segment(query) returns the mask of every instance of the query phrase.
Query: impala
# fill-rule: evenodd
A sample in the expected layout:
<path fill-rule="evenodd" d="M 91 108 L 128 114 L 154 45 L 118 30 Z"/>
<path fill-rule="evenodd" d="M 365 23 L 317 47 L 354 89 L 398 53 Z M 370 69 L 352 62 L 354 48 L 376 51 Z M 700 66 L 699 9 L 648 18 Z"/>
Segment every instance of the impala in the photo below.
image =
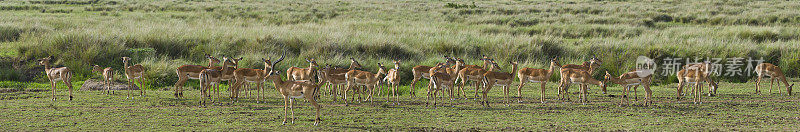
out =
<path fill-rule="evenodd" d="M 483 76 L 483 84 L 484 89 L 482 95 L 483 95 L 483 99 L 481 102 L 482 106 L 484 103 L 486 107 L 490 107 L 488 100 L 487 93 L 491 90 L 493 86 L 502 86 L 503 90 L 505 94 L 505 100 L 504 102 L 507 106 L 509 101 L 508 97 L 509 89 L 508 87 L 510 87 L 514 79 L 514 75 L 516 74 L 517 70 L 517 62 L 509 62 L 512 66 L 512 68 L 511 73 L 503 72 L 490 71 L 485 73 Z M 496 62 L 493 62 L 493 65 L 497 65 Z"/>
<path fill-rule="evenodd" d="M 206 101 L 205 101 L 207 97 L 213 104 L 213 99 L 209 93 L 211 89 L 215 88 L 215 86 L 218 90 L 220 84 L 222 80 L 222 75 L 225 71 L 232 70 L 232 69 L 228 67 L 228 65 L 232 65 L 232 63 L 227 57 L 223 57 L 223 66 L 221 70 L 213 69 L 215 68 L 206 69 L 200 72 L 199 76 L 200 84 L 200 90 L 201 94 L 200 101 L 200 105 L 205 105 Z"/>
<path fill-rule="evenodd" d="M 186 82 L 190 79 L 199 79 L 199 74 L 202 70 L 207 69 L 214 66 L 216 64 L 220 62 L 220 60 L 211 56 L 207 54 L 205 56 L 208 60 L 209 62 L 208 67 L 204 66 L 196 65 L 184 65 L 177 68 L 176 71 L 178 77 L 178 81 L 174 84 L 175 89 L 174 96 L 177 98 L 183 97 L 183 87 Z"/>
<path fill-rule="evenodd" d="M 759 85 L 761 81 L 764 76 L 769 76 L 771 81 L 770 86 L 769 92 L 772 93 L 772 88 L 774 80 L 779 80 L 779 81 L 784 83 L 786 88 L 787 94 L 787 95 L 791 96 L 792 92 L 792 88 L 794 84 L 789 84 L 784 74 L 780 68 L 775 65 L 768 63 L 761 63 L 755 67 L 755 72 L 757 73 L 758 77 L 756 81 L 756 94 L 760 94 L 760 88 L 761 86 Z M 781 92 L 779 88 L 778 89 L 780 95 L 782 93 Z"/>
<path fill-rule="evenodd" d="M 264 68 L 262 69 L 241 68 L 235 69 L 233 73 L 234 73 L 235 83 L 231 88 L 232 88 L 231 92 L 234 92 L 233 96 L 231 98 L 238 101 L 238 93 L 235 92 L 246 83 L 257 83 L 256 89 L 257 103 L 260 103 L 261 97 L 265 97 L 265 92 L 264 83 L 267 77 L 274 67 L 274 63 L 271 62 L 271 58 L 267 59 L 261 59 L 264 64 Z M 283 54 L 276 62 L 281 61 L 285 58 L 285 51 Z"/>
<path fill-rule="evenodd" d="M 348 69 L 336 68 L 329 65 L 325 65 L 327 66 L 322 70 L 320 70 L 321 75 L 323 75 L 319 77 L 325 82 L 329 84 L 330 88 L 329 87 L 330 92 L 333 96 L 333 101 L 336 101 L 336 99 L 339 95 L 339 90 L 337 89 L 342 89 L 341 87 L 347 83 L 346 79 L 345 79 L 344 75 L 351 70 L 356 70 L 356 68 L 361 68 L 361 65 L 354 58 L 350 58 L 351 63 L 349 68 Z"/>
<path fill-rule="evenodd" d="M 387 84 L 387 103 L 391 100 L 390 95 L 395 97 L 394 98 L 394 104 L 399 104 L 399 99 L 397 91 L 399 86 L 400 80 L 399 76 L 398 75 L 400 64 L 400 60 L 395 60 L 393 61 L 394 65 L 394 69 L 389 69 L 387 73 L 387 76 L 383 79 Z"/>
<path fill-rule="evenodd" d="M 317 73 L 318 65 L 314 59 L 306 59 L 306 61 L 310 63 L 308 68 L 290 67 L 286 72 L 288 80 L 293 81 L 293 80 L 302 81 L 310 81 L 315 75 Z"/>
<path fill-rule="evenodd" d="M 314 122 L 314 127 L 321 121 L 320 116 L 320 111 L 321 107 L 314 98 L 316 98 L 314 94 L 319 88 L 322 83 L 320 82 L 315 84 L 308 81 L 284 81 L 279 75 L 278 71 L 270 69 L 266 76 L 266 79 L 272 81 L 275 87 L 284 98 L 284 107 L 285 113 L 283 117 L 283 124 L 285 125 L 287 121 L 288 113 L 286 112 L 291 111 L 291 123 L 294 124 L 294 118 L 295 120 L 293 109 L 294 104 L 294 100 L 298 98 L 304 98 L 311 103 L 311 105 L 315 107 L 316 111 L 316 118 Z M 269 65 L 271 66 L 275 66 L 284 59 L 283 55 L 280 59 Z"/>
<path fill-rule="evenodd" d="M 601 61 L 595 57 L 592 57 L 589 61 L 583 62 L 582 65 L 569 64 L 561 66 L 562 68 L 577 69 L 585 71 L 587 71 L 591 76 L 597 68 L 599 68 L 602 63 L 602 61 Z M 606 92 L 606 89 L 601 89 L 603 94 L 607 93 Z M 566 93 L 567 93 L 567 91 L 563 92 Z M 558 89 L 562 89 L 564 88 L 560 88 Z M 561 93 L 560 91 L 559 93 Z"/>
<path fill-rule="evenodd" d="M 415 97 L 415 86 L 418 81 L 422 78 L 429 79 L 430 77 L 429 73 L 431 66 L 427 66 L 419 65 L 412 68 L 413 78 L 413 79 L 410 85 L 410 96 L 411 98 Z M 452 59 L 447 56 L 444 56 L 444 59 L 446 59 L 446 65 L 448 66 L 456 63 L 455 60 Z"/>
<path fill-rule="evenodd" d="M 711 73 L 710 69 L 711 65 L 707 61 L 697 65 L 690 66 L 689 65 L 683 67 L 685 68 L 677 72 L 677 78 L 679 82 L 677 91 L 677 100 L 680 100 L 681 93 L 683 89 L 684 85 L 690 84 L 694 84 L 692 91 L 694 97 L 693 102 L 696 103 L 702 103 L 701 99 L 702 89 L 702 83 L 705 82 L 714 83 L 708 78 Z M 716 87 L 715 85 L 711 87 Z M 711 91 L 708 92 L 711 94 Z"/>
<path fill-rule="evenodd" d="M 351 87 L 358 85 L 359 86 L 363 86 L 370 91 L 374 90 L 374 88 L 378 83 L 381 74 L 385 74 L 385 67 L 380 63 L 378 63 L 379 69 L 377 73 L 378 74 L 374 74 L 366 71 L 357 70 L 353 70 L 349 71 L 345 74 L 346 81 L 347 79 L 347 85 L 344 91 L 348 91 Z M 344 101 L 347 107 L 348 104 L 346 99 L 347 97 L 347 92 L 345 92 Z M 367 97 L 371 102 L 372 100 L 372 93 L 374 92 L 368 92 L 370 93 Z M 359 100 L 360 98 L 361 94 L 360 96 L 359 94 Z"/>
<path fill-rule="evenodd" d="M 145 71 L 144 67 L 142 65 L 138 64 L 131 66 L 129 66 L 129 61 L 132 59 L 128 57 L 122 57 L 122 58 L 124 65 L 124 72 L 127 79 L 130 87 L 129 88 L 128 96 L 126 96 L 126 98 L 132 94 L 132 91 L 129 91 L 135 86 L 137 81 L 141 87 L 139 87 L 140 91 L 140 96 L 145 96 L 146 94 L 145 90 L 144 89 L 143 75 Z M 133 99 L 133 96 L 129 98 Z"/>
<path fill-rule="evenodd" d="M 523 68 L 518 71 L 517 74 L 520 81 L 520 83 L 518 87 L 518 102 L 522 102 L 521 99 L 522 98 L 521 94 L 521 90 L 524 86 L 526 82 L 534 83 L 538 83 L 542 84 L 540 89 L 541 93 L 540 101 L 541 103 L 545 103 L 545 88 L 546 84 L 556 70 L 555 68 L 560 68 L 561 65 L 559 63 L 556 58 L 551 59 L 551 60 L 549 69 L 545 70 L 545 69 Z"/>
<path fill-rule="evenodd" d="M 485 59 L 482 59 L 485 63 L 488 62 L 486 67 L 489 69 L 485 69 L 477 67 L 467 67 L 463 68 L 457 72 L 457 77 L 456 82 L 457 80 L 461 80 L 459 83 L 458 89 L 463 93 L 464 93 L 464 97 L 466 98 L 466 94 L 464 92 L 464 86 L 468 81 L 472 81 L 481 82 L 482 84 L 483 76 L 484 74 L 490 71 L 494 71 L 496 69 L 501 71 L 500 67 L 495 64 L 492 59 L 488 59 L 484 58 Z M 475 93 L 474 98 L 477 99 L 480 88 L 483 85 L 479 85 L 476 83 L 474 84 L 473 84 L 475 88 Z"/>
<path fill-rule="evenodd" d="M 430 87 L 428 89 L 428 93 L 427 91 L 428 96 L 428 100 L 433 99 L 433 104 L 431 104 L 435 107 L 436 105 L 436 101 L 438 93 L 445 88 L 450 90 L 450 96 L 452 96 L 452 92 L 454 88 L 454 85 L 456 76 L 455 72 L 440 72 L 440 70 L 447 70 L 447 69 L 443 63 L 438 63 L 437 66 L 430 69 L 429 73 L 431 76 L 429 80 Z M 456 64 L 456 69 L 460 68 L 460 66 Z M 426 102 L 427 107 L 429 103 Z"/>
<path fill-rule="evenodd" d="M 587 91 L 589 86 L 587 85 L 590 84 L 597 85 L 601 87 L 605 87 L 605 83 L 592 78 L 590 72 L 579 69 L 567 68 L 562 68 L 561 72 L 561 85 L 563 86 L 559 86 L 562 88 L 561 92 L 567 92 L 570 85 L 573 84 L 578 84 L 581 89 L 581 94 L 579 98 L 584 105 L 588 100 L 588 93 Z M 562 93 L 563 98 L 567 98 L 567 93 Z"/>
<path fill-rule="evenodd" d="M 103 85 L 105 85 L 106 94 L 110 94 L 110 86 L 113 81 L 113 69 L 110 67 L 103 68 L 98 65 L 94 65 L 92 71 L 92 72 L 99 73 L 103 76 L 102 77 Z"/>
<path fill-rule="evenodd" d="M 442 68 L 437 70 L 437 72 L 441 73 L 442 73 L 446 74 L 452 77 L 452 79 L 446 79 L 452 81 L 453 81 L 454 84 L 457 77 L 458 72 L 462 69 L 465 64 L 463 63 L 464 61 L 462 60 L 460 61 L 456 61 L 454 66 L 450 67 L 444 67 L 444 64 L 441 65 L 443 66 Z M 448 96 L 451 100 L 455 98 L 454 97 L 453 91 L 458 92 L 455 87 L 446 87 L 448 92 Z M 436 72 L 433 72 L 433 67 L 430 71 L 429 69 L 429 75 L 436 73 Z M 432 83 L 428 83 L 428 89 L 431 89 L 432 87 Z M 455 60 L 459 60 L 457 59 L 452 59 Z M 466 94 L 463 95 L 466 96 Z M 437 66 L 438 68 L 438 63 Z"/>
<path fill-rule="evenodd" d="M 713 78 L 710 78 L 711 73 L 709 73 L 708 81 L 709 91 L 708 96 L 713 96 L 711 95 L 716 94 L 717 88 L 718 90 L 718 85 L 714 82 Z M 693 64 L 688 64 L 683 66 L 684 69 L 699 69 L 703 70 L 706 65 L 703 64 L 705 63 L 691 63 Z M 685 91 L 683 92 L 686 92 L 690 89 L 684 89 Z M 714 68 L 712 67 L 708 69 L 710 70 Z M 707 65 L 710 66 L 714 66 L 712 65 Z M 682 93 L 685 94 L 687 93 Z M 710 63 L 709 61 L 708 63 Z M 694 90 L 693 88 L 692 90 Z"/>
<path fill-rule="evenodd" d="M 645 97 L 645 105 L 651 104 L 652 100 L 652 92 L 650 88 L 650 83 L 653 75 L 640 76 L 639 71 L 633 71 L 624 73 L 618 77 L 614 77 L 606 71 L 604 82 L 610 82 L 621 85 L 623 88 L 623 93 L 624 103 L 627 103 L 629 90 L 633 87 L 634 91 L 634 97 L 637 101 L 638 97 L 636 89 L 640 86 L 644 86 L 646 94 Z"/>
<path fill-rule="evenodd" d="M 45 58 L 38 59 L 38 64 L 44 66 L 45 68 L 44 70 L 49 80 L 51 85 L 51 89 L 53 90 L 52 96 L 54 101 L 56 100 L 56 86 L 57 81 L 62 81 L 68 87 L 69 91 L 69 100 L 70 102 L 73 98 L 72 92 L 73 88 L 71 84 L 72 73 L 70 69 L 66 67 L 63 67 L 53 68 L 50 66 L 50 62 L 53 58 L 53 56 L 49 56 Z"/>

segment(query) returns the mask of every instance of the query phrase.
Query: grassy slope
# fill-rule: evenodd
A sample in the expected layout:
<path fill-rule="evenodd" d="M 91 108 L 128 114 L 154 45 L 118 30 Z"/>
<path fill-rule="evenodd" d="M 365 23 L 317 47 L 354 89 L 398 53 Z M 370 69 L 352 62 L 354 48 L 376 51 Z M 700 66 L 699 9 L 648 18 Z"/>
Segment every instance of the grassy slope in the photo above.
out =
<path fill-rule="evenodd" d="M 798 97 L 773 94 L 767 95 L 751 95 L 753 84 L 723 83 L 719 91 L 720 95 L 715 97 L 703 97 L 708 102 L 701 104 L 693 104 L 689 102 L 674 103 L 674 85 L 653 87 L 656 102 L 654 106 L 618 106 L 620 98 L 597 94 L 590 94 L 591 103 L 584 105 L 577 103 L 553 100 L 555 92 L 550 84 L 548 94 L 549 102 L 545 104 L 538 103 L 539 92 L 529 85 L 523 91 L 525 103 L 517 103 L 507 106 L 500 105 L 501 89 L 492 90 L 490 95 L 493 107 L 489 108 L 482 107 L 472 100 L 458 100 L 444 104 L 451 107 L 426 107 L 419 98 L 412 100 L 405 96 L 401 97 L 401 106 L 386 105 L 383 95 L 376 98 L 379 103 L 355 103 L 355 106 L 345 107 L 341 102 L 333 103 L 328 96 L 322 99 L 323 121 L 320 126 L 312 127 L 313 112 L 307 103 L 298 103 L 296 124 L 284 126 L 280 125 L 283 115 L 282 100 L 276 92 L 270 88 L 266 104 L 257 104 L 249 98 L 235 104 L 228 103 L 229 99 L 223 99 L 223 105 L 201 108 L 197 106 L 197 91 L 188 91 L 185 100 L 173 99 L 171 91 L 150 91 L 150 96 L 131 100 L 125 98 L 121 90 L 115 95 L 108 96 L 96 91 L 76 91 L 77 98 L 71 102 L 65 101 L 67 92 L 64 88 L 58 91 L 58 101 L 50 102 L 50 92 L 41 87 L 31 88 L 24 92 L 2 93 L 4 103 L 0 104 L 0 126 L 6 130 L 263 130 L 532 130 L 537 129 L 560 130 L 742 130 L 797 130 L 800 123 Z M 609 87 L 609 93 L 619 95 L 619 87 Z M 598 92 L 597 86 L 590 91 Z"/>

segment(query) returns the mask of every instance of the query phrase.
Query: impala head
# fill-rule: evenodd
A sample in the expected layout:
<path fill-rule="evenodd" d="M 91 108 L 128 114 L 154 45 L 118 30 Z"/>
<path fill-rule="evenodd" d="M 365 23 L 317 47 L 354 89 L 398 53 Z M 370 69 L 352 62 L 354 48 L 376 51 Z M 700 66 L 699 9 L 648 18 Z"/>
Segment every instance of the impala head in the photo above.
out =
<path fill-rule="evenodd" d="M 495 59 L 488 59 L 491 61 L 489 61 L 491 65 L 492 66 L 494 67 L 492 68 L 499 70 L 497 71 L 501 71 L 502 70 L 498 64 L 493 60 Z"/>
<path fill-rule="evenodd" d="M 311 58 L 313 59 L 306 59 L 306 61 L 311 65 L 308 67 L 314 67 L 315 68 L 319 67 L 319 66 L 315 60 L 316 59 Z"/>
<path fill-rule="evenodd" d="M 235 60 L 236 59 L 231 59 L 227 57 L 223 57 L 223 62 L 222 60 L 223 66 L 232 66 L 237 65 L 237 64 Z"/>
<path fill-rule="evenodd" d="M 609 74 L 607 70 L 605 73 L 604 80 L 601 82 L 607 82 L 611 80 L 613 78 L 614 78 L 610 73 Z"/>
<path fill-rule="evenodd" d="M 205 56 L 209 61 L 211 64 L 216 64 L 220 63 L 220 60 L 208 54 L 205 54 Z"/>
<path fill-rule="evenodd" d="M 393 60 L 394 65 L 394 69 L 399 69 L 400 65 L 400 62 L 402 61 L 398 60 Z"/>
<path fill-rule="evenodd" d="M 37 64 L 40 65 L 46 65 L 50 64 L 50 60 L 54 59 L 53 58 L 52 56 L 47 56 L 49 57 L 42 58 L 37 60 Z"/>
<path fill-rule="evenodd" d="M 552 66 L 559 67 L 562 65 L 558 62 L 557 58 L 559 57 L 556 57 L 551 59 L 551 64 L 550 65 Z"/>
<path fill-rule="evenodd" d="M 353 68 L 362 68 L 362 65 L 361 67 L 360 63 L 357 62 L 354 58 L 350 58 L 351 62 L 351 63 L 350 67 Z"/>
<path fill-rule="evenodd" d="M 386 69 L 382 63 L 378 63 L 379 69 L 378 73 L 381 74 L 385 74 Z"/>
<path fill-rule="evenodd" d="M 234 66 L 238 66 L 238 62 L 242 60 L 244 58 L 242 57 L 238 58 L 233 58 L 229 59 L 233 64 Z"/>
<path fill-rule="evenodd" d="M 127 64 L 131 59 L 132 58 L 126 57 L 122 57 L 123 63 L 126 63 Z"/>
<path fill-rule="evenodd" d="M 602 61 L 601 61 L 595 57 L 593 56 L 589 61 L 591 66 L 594 67 L 599 67 L 602 63 Z"/>
<path fill-rule="evenodd" d="M 92 72 L 102 72 L 103 68 L 98 65 L 93 65 L 92 68 Z"/>
<path fill-rule="evenodd" d="M 456 64 L 456 60 L 455 60 L 452 58 L 445 55 L 444 57 L 446 60 L 446 65 L 451 65 Z"/>
<path fill-rule="evenodd" d="M 274 70 L 278 63 L 282 61 L 285 57 L 285 52 L 286 54 L 285 49 L 281 57 L 277 60 L 270 64 L 270 70 L 269 68 L 270 72 L 268 74 L 269 77 L 273 76 L 277 76 L 280 75 L 280 70 Z"/>

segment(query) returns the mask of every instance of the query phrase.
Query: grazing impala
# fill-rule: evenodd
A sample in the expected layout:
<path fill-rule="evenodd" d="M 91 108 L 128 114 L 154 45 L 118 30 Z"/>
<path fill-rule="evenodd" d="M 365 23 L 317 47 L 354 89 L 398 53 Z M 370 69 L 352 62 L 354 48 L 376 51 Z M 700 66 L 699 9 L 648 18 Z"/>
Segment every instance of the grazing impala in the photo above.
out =
<path fill-rule="evenodd" d="M 320 116 L 320 106 L 315 99 L 315 95 L 314 94 L 321 85 L 321 82 L 316 83 L 312 83 L 309 81 L 285 81 L 278 75 L 280 75 L 277 70 L 269 70 L 266 79 L 272 81 L 275 87 L 284 98 L 284 107 L 285 113 L 283 117 L 283 124 L 285 125 L 289 116 L 287 112 L 291 110 L 291 123 L 294 124 L 294 118 L 295 120 L 293 109 L 294 104 L 294 100 L 298 98 L 303 98 L 310 102 L 312 106 L 316 109 L 316 118 L 314 121 L 314 127 L 321 121 Z M 282 58 L 269 65 L 276 66 L 284 57 L 280 57 Z"/>
<path fill-rule="evenodd" d="M 545 70 L 545 69 L 523 68 L 518 71 L 517 74 L 520 81 L 520 83 L 518 87 L 518 102 L 522 102 L 521 99 L 522 98 L 521 94 L 521 90 L 524 86 L 526 82 L 536 83 L 540 83 L 541 85 L 541 90 L 540 88 L 541 94 L 540 101 L 541 103 L 545 103 L 545 88 L 546 84 L 556 70 L 555 68 L 560 68 L 561 65 L 559 63 L 556 58 L 551 59 L 551 60 L 549 69 Z"/>
<path fill-rule="evenodd" d="M 103 68 L 98 65 L 94 65 L 92 71 L 93 72 L 97 73 L 99 72 L 102 76 L 103 85 L 105 85 L 105 94 L 110 94 L 110 86 L 113 81 L 113 69 L 110 67 Z"/>
<path fill-rule="evenodd" d="M 245 83 L 257 83 L 256 89 L 257 103 L 260 103 L 261 99 L 265 97 L 265 88 L 263 83 L 266 81 L 267 76 L 274 67 L 274 63 L 272 63 L 270 59 L 261 59 L 264 64 L 264 69 L 239 68 L 234 70 L 235 83 L 233 86 L 231 91 L 234 92 L 232 99 L 238 100 L 238 94 L 237 89 L 241 88 Z M 276 62 L 281 61 L 285 58 L 285 51 L 283 54 Z"/>
<path fill-rule="evenodd" d="M 395 60 L 393 61 L 394 65 L 394 68 L 388 70 L 387 75 L 383 80 L 387 83 L 387 103 L 391 100 L 390 95 L 395 97 L 394 98 L 394 104 L 392 105 L 399 104 L 399 99 L 397 91 L 399 86 L 400 80 L 399 76 L 397 75 L 399 74 L 400 60 Z"/>
<path fill-rule="evenodd" d="M 320 76 L 322 81 L 323 80 L 328 83 L 330 88 L 329 87 L 330 92 L 333 96 L 333 101 L 337 101 L 336 100 L 339 95 L 339 89 L 344 89 L 342 88 L 347 82 L 344 75 L 351 70 L 356 70 L 356 68 L 361 68 L 361 65 L 354 58 L 350 58 L 351 62 L 350 66 L 348 69 L 336 68 L 329 65 L 325 65 L 327 66 L 322 70 L 320 70 L 322 76 Z"/>
<path fill-rule="evenodd" d="M 761 63 L 755 67 L 755 72 L 757 73 L 758 77 L 756 81 L 756 94 L 760 94 L 760 88 L 761 86 L 759 85 L 761 81 L 764 76 L 769 76 L 772 81 L 770 84 L 769 92 L 772 93 L 772 88 L 774 80 L 779 80 L 779 81 L 784 83 L 786 88 L 787 94 L 787 95 L 791 96 L 792 92 L 792 88 L 794 84 L 789 84 L 784 74 L 780 68 L 775 65 L 768 63 Z M 779 88 L 778 89 L 780 95 L 782 93 L 781 92 Z"/>
<path fill-rule="evenodd" d="M 378 63 L 379 69 L 377 73 L 378 74 L 374 74 L 366 71 L 357 70 L 353 70 L 349 71 L 345 74 L 345 77 L 347 81 L 347 85 L 345 89 L 345 91 L 347 91 L 354 86 L 363 86 L 370 91 L 374 90 L 374 87 L 378 84 L 380 79 L 380 75 L 386 73 L 385 68 L 381 63 Z M 367 97 L 371 102 L 372 100 L 372 93 L 374 92 L 368 92 L 370 93 Z M 347 106 L 348 104 L 346 99 L 347 97 L 347 92 L 345 92 L 344 101 Z M 361 94 L 360 96 L 359 94 L 359 100 L 360 98 Z"/>
<path fill-rule="evenodd" d="M 143 75 L 145 71 L 144 67 L 142 65 L 138 64 L 131 66 L 129 66 L 129 61 L 132 59 L 128 57 L 122 57 L 122 58 L 124 65 L 125 76 L 128 79 L 129 87 L 130 85 L 128 95 L 129 97 L 132 93 L 131 89 L 135 86 L 137 81 L 141 87 L 139 87 L 140 91 L 140 96 L 146 96 L 145 87 L 144 89 Z"/>
<path fill-rule="evenodd" d="M 431 76 L 430 80 L 429 78 L 430 83 L 427 94 L 428 94 L 428 100 L 433 99 L 433 103 L 432 104 L 435 108 L 436 104 L 437 96 L 439 92 L 446 88 L 446 89 L 450 90 L 450 96 L 452 96 L 452 92 L 454 88 L 455 79 L 456 77 L 456 73 L 454 72 L 441 72 L 441 70 L 447 70 L 447 69 L 443 63 L 439 63 L 434 67 L 430 69 L 429 73 Z M 455 69 L 457 69 L 461 67 L 457 64 Z M 429 103 L 426 103 L 427 107 Z"/>
<path fill-rule="evenodd" d="M 233 64 L 227 57 L 223 57 L 223 65 L 221 70 L 216 69 L 212 68 L 203 70 L 199 75 L 200 79 L 200 93 L 201 91 L 200 105 L 205 105 L 206 101 L 205 97 L 213 103 L 213 98 L 211 97 L 210 90 L 214 88 L 219 89 L 219 84 L 221 83 L 223 74 L 226 71 L 231 70 L 233 70 L 227 66 Z M 218 97 L 213 97 L 216 98 Z"/>
<path fill-rule="evenodd" d="M 54 101 L 56 100 L 56 84 L 58 81 L 62 81 L 68 87 L 69 91 L 69 100 L 70 102 L 73 98 L 72 92 L 73 88 L 71 84 L 72 73 L 70 69 L 66 67 L 63 67 L 53 68 L 50 66 L 50 62 L 53 58 L 53 56 L 47 56 L 49 57 L 39 59 L 37 60 L 39 65 L 42 65 L 46 68 L 44 70 L 49 80 L 51 85 L 51 89 L 53 90 L 52 96 Z"/>
<path fill-rule="evenodd" d="M 500 72 L 492 71 L 488 72 L 483 75 L 483 84 L 484 89 L 482 95 L 483 95 L 483 99 L 481 102 L 482 106 L 484 103 L 486 107 L 490 107 L 487 94 L 491 90 L 493 86 L 502 86 L 503 90 L 505 94 L 505 100 L 504 102 L 507 106 L 509 101 L 508 97 L 509 89 L 514 79 L 514 75 L 516 75 L 517 69 L 517 62 L 509 62 L 512 66 L 512 68 L 511 73 L 504 72 Z M 496 62 L 493 62 L 493 65 L 497 65 Z"/>
<path fill-rule="evenodd" d="M 415 97 L 415 86 L 418 81 L 422 78 L 429 79 L 430 77 L 429 73 L 431 66 L 427 66 L 419 65 L 412 68 L 413 78 L 413 79 L 410 85 L 410 96 L 411 98 Z M 454 60 L 447 56 L 443 56 L 446 60 L 446 66 L 448 66 L 456 63 L 455 60 Z"/>
<path fill-rule="evenodd" d="M 475 93 L 474 98 L 477 99 L 480 88 L 482 85 L 483 75 L 488 72 L 490 71 L 494 71 L 496 69 L 501 71 L 500 67 L 495 64 L 492 59 L 488 59 L 484 56 L 486 58 L 482 59 L 484 63 L 488 63 L 483 67 L 488 67 L 488 69 L 485 69 L 477 67 L 465 67 L 458 71 L 456 81 L 459 82 L 459 91 L 464 94 L 464 98 L 467 98 L 465 93 L 464 92 L 464 85 L 469 81 L 481 82 L 480 86 L 478 83 L 473 83 L 473 84 L 475 88 Z M 457 80 L 461 80 L 462 81 L 457 81 Z M 467 66 L 469 65 L 464 65 Z"/>
<path fill-rule="evenodd" d="M 564 89 L 559 91 L 564 92 L 566 92 L 571 84 L 578 84 L 581 89 L 581 94 L 579 98 L 584 105 L 588 100 L 588 84 L 590 84 L 597 85 L 601 87 L 605 87 L 605 83 L 592 78 L 591 74 L 587 71 L 581 70 L 582 69 L 563 68 L 560 73 L 561 73 L 561 85 L 564 85 L 559 87 L 563 88 Z M 562 93 L 563 98 L 567 98 L 567 93 Z"/>
<path fill-rule="evenodd" d="M 694 97 L 693 102 L 696 103 L 702 103 L 701 99 L 702 89 L 702 83 L 705 82 L 714 83 L 709 78 L 711 73 L 710 69 L 712 69 L 708 61 L 707 61 L 698 65 L 688 66 L 690 65 L 685 66 L 682 70 L 678 71 L 676 75 L 679 82 L 677 91 L 677 100 L 680 100 L 682 89 L 683 91 L 684 85 L 694 84 L 692 91 Z M 711 87 L 716 87 L 715 85 Z M 709 90 L 709 95 L 711 92 Z"/>
<path fill-rule="evenodd" d="M 709 73 L 708 81 L 709 91 L 708 96 L 713 96 L 711 95 L 716 94 L 716 92 L 718 88 L 718 86 L 711 76 L 711 73 Z M 683 66 L 684 69 L 701 69 L 701 70 L 705 69 L 704 66 L 707 66 L 703 63 L 691 63 L 693 64 L 688 64 Z M 712 67 L 708 68 L 713 70 L 713 65 L 707 65 Z M 686 92 L 690 89 L 684 89 L 685 91 L 683 92 Z M 687 93 L 682 93 L 685 94 Z M 710 63 L 709 61 L 708 63 Z"/>
<path fill-rule="evenodd" d="M 634 90 L 634 97 L 637 101 L 638 97 L 636 89 L 641 85 L 645 88 L 646 95 L 645 96 L 645 105 L 650 105 L 652 102 L 651 97 L 652 99 L 652 92 L 650 88 L 650 83 L 653 75 L 640 76 L 642 71 L 630 71 L 632 72 L 627 72 L 623 74 L 618 77 L 613 76 L 607 72 L 606 73 L 605 78 L 603 82 L 605 83 L 610 81 L 612 83 L 621 85 L 623 88 L 623 102 L 626 103 L 628 102 L 628 96 L 627 96 L 632 86 Z"/>
<path fill-rule="evenodd" d="M 178 81 L 174 84 L 175 90 L 174 95 L 177 99 L 183 97 L 183 87 L 186 82 L 190 79 L 199 79 L 199 74 L 202 70 L 207 69 L 214 66 L 216 64 L 220 62 L 220 60 L 211 56 L 207 54 L 205 56 L 208 60 L 209 62 L 208 67 L 204 66 L 196 65 L 184 65 L 177 68 L 176 71 L 178 77 Z"/>

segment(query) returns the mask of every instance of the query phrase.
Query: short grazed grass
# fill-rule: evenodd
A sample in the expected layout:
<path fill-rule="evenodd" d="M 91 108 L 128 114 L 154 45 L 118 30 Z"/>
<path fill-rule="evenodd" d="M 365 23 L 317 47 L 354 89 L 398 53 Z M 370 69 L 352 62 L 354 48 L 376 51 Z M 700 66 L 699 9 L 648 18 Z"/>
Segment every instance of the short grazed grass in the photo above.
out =
<path fill-rule="evenodd" d="M 585 105 L 575 102 L 577 95 L 572 95 L 572 101 L 555 100 L 554 82 L 550 84 L 547 92 L 548 102 L 544 104 L 538 102 L 539 93 L 537 88 L 526 86 L 523 90 L 523 103 L 513 103 L 508 106 L 501 105 L 502 89 L 493 89 L 490 94 L 491 108 L 481 107 L 473 99 L 448 101 L 437 107 L 426 107 L 423 98 L 409 99 L 408 95 L 401 96 L 401 104 L 396 106 L 385 103 L 385 95 L 376 96 L 375 103 L 362 102 L 344 106 L 342 102 L 332 102 L 329 96 L 324 95 L 321 100 L 323 120 L 319 126 L 313 126 L 313 108 L 303 101 L 298 101 L 295 113 L 297 118 L 295 124 L 281 125 L 283 116 L 282 99 L 270 85 L 267 92 L 267 103 L 255 103 L 251 95 L 236 103 L 230 103 L 229 99 L 223 98 L 219 104 L 206 107 L 198 106 L 198 91 L 187 91 L 185 100 L 172 98 L 172 91 L 150 90 L 147 97 L 125 98 L 126 91 L 118 91 L 113 95 L 105 95 L 98 91 L 75 91 L 76 99 L 70 102 L 66 101 L 66 89 L 58 89 L 58 101 L 51 101 L 49 88 L 37 86 L 20 91 L 0 93 L 3 103 L 0 103 L 0 125 L 3 130 L 25 131 L 42 130 L 60 131 L 67 130 L 140 130 L 157 131 L 192 130 L 270 130 L 306 131 L 354 130 L 358 131 L 411 130 L 506 130 L 514 131 L 523 130 L 570 130 L 574 131 L 595 130 L 659 130 L 663 131 L 702 130 L 751 131 L 758 130 L 781 131 L 796 131 L 800 122 L 799 99 L 795 96 L 771 94 L 753 95 L 753 83 L 722 83 L 717 96 L 703 98 L 706 102 L 699 104 L 690 103 L 691 97 L 679 102 L 674 101 L 675 85 L 653 86 L 655 105 L 641 107 L 641 103 L 630 106 L 620 106 L 620 87 L 609 87 L 609 94 L 599 94 L 599 87 L 592 87 L 589 103 Z M 424 97 L 424 91 L 419 89 L 418 96 Z M 638 96 L 643 97 L 643 91 L 640 87 Z M 472 93 L 472 88 L 468 87 L 470 98 Z"/>

